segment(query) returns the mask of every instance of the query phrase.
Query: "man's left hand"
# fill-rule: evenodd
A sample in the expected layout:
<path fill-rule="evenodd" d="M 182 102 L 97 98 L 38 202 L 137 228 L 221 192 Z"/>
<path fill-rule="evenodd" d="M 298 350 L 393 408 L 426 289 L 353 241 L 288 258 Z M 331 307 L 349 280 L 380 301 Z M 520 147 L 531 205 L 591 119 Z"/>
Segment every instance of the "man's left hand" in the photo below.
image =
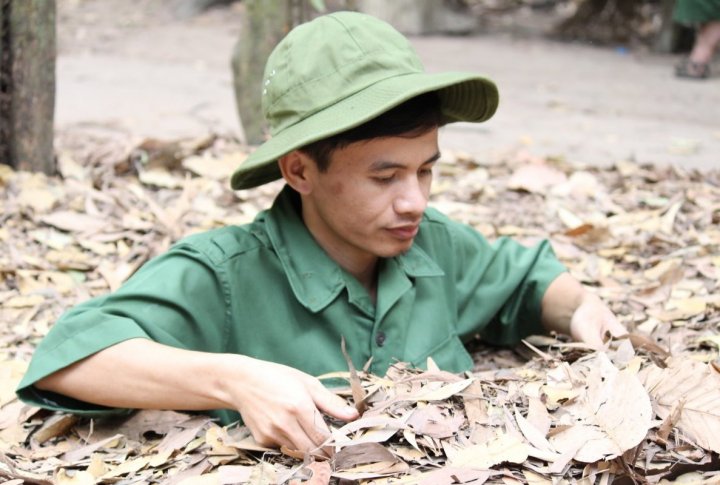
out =
<path fill-rule="evenodd" d="M 585 343 L 595 348 L 601 348 L 609 336 L 616 338 L 621 336 L 627 334 L 627 329 L 619 321 L 613 312 L 595 295 L 586 291 L 581 303 L 573 313 L 570 324 L 570 334 L 574 340 Z"/>

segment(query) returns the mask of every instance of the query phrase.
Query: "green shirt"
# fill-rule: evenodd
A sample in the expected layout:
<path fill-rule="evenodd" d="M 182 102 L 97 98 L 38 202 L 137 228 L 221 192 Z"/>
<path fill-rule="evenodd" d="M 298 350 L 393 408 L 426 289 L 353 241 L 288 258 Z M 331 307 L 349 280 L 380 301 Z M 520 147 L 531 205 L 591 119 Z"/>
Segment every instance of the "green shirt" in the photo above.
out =
<path fill-rule="evenodd" d="M 33 382 L 107 347 L 132 338 L 147 338 L 175 347 L 211 352 L 236 353 L 288 365 L 315 376 L 348 368 L 339 347 L 343 335 L 353 364 L 360 369 L 372 358 L 369 371 L 382 376 L 395 360 L 423 366 L 429 356 L 443 369 L 456 373 L 471 369 L 472 361 L 462 342 L 478 333 L 487 341 L 507 346 L 532 333 L 541 333 L 540 306 L 546 287 L 565 269 L 554 256 L 547 241 L 531 249 L 503 237 L 492 244 L 471 227 L 455 222 L 433 209 L 427 209 L 414 244 L 407 253 L 380 262 L 376 305 L 358 281 L 329 258 L 308 232 L 299 213 L 299 196 L 286 187 L 269 210 L 261 213 L 251 225 L 227 227 L 188 237 L 175 244 L 168 252 L 147 263 L 116 292 L 80 304 L 63 315 L 39 345 L 17 392 L 21 399 L 33 405 L 89 415 L 107 413 L 109 409 L 35 389 Z M 234 411 L 214 412 L 225 423 L 239 418 Z"/>

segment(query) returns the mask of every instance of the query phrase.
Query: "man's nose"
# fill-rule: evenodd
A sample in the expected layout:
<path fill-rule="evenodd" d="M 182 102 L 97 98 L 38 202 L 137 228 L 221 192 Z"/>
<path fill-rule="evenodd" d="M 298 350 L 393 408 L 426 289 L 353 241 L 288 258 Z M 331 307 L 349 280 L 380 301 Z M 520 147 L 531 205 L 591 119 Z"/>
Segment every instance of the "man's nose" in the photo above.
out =
<path fill-rule="evenodd" d="M 428 192 L 422 183 L 418 180 L 414 180 L 407 182 L 396 198 L 394 205 L 395 211 L 399 214 L 416 216 L 422 214 L 427 206 Z"/>

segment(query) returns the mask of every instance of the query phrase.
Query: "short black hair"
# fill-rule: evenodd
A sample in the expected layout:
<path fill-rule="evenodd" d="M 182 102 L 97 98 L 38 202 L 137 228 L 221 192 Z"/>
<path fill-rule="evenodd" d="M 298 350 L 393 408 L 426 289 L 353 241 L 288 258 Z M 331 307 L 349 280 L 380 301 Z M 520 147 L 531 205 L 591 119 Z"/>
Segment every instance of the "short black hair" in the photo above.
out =
<path fill-rule="evenodd" d="M 346 131 L 304 146 L 300 150 L 314 160 L 321 172 L 327 171 L 332 153 L 336 150 L 355 142 L 377 138 L 398 136 L 413 137 L 422 135 L 435 128 L 442 126 L 443 122 L 440 99 L 437 92 L 429 92 L 410 99 L 373 119 L 363 124 Z"/>

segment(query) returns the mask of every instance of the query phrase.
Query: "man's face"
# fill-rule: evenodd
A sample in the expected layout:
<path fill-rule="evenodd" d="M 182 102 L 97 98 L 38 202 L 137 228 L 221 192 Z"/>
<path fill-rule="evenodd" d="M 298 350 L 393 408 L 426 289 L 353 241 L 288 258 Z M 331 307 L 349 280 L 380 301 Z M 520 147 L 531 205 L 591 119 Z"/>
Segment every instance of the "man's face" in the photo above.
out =
<path fill-rule="evenodd" d="M 350 270 L 374 264 L 378 257 L 393 257 L 406 251 L 411 247 L 428 200 L 432 178 L 432 166 L 439 157 L 437 128 L 414 137 L 394 137 L 378 138 L 354 143 L 333 152 L 327 172 L 320 172 L 313 162 L 309 167 L 310 190 L 303 197 L 303 216 L 306 224 L 318 243 L 342 266 Z"/>

